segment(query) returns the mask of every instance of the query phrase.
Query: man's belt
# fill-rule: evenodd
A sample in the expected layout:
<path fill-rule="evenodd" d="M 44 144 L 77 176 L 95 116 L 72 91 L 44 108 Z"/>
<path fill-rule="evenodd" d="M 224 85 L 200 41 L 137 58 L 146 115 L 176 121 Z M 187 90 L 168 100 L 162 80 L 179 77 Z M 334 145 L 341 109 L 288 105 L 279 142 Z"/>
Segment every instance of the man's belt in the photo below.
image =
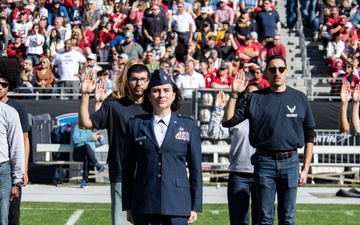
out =
<path fill-rule="evenodd" d="M 288 151 L 269 151 L 257 148 L 256 151 L 259 155 L 272 157 L 275 160 L 279 160 L 286 159 L 291 157 L 297 153 L 297 151 L 296 149 Z"/>

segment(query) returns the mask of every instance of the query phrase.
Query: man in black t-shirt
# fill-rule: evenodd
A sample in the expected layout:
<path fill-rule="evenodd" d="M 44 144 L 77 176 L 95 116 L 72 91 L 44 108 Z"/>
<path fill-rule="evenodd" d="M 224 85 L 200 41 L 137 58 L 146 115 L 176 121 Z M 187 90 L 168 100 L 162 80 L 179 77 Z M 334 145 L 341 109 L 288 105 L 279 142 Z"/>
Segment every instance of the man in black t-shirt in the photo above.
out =
<path fill-rule="evenodd" d="M 274 55 L 268 58 L 266 68 L 266 74 L 270 83 L 270 87 L 251 93 L 247 98 L 240 100 L 235 109 L 227 106 L 223 119 L 223 127 L 229 127 L 234 126 L 239 123 L 248 118 L 250 122 L 250 131 L 249 136 L 250 144 L 256 149 L 256 153 L 252 157 L 252 163 L 254 166 L 254 178 L 258 200 L 259 214 L 259 224 L 273 224 L 274 216 L 274 204 L 275 192 L 278 196 L 278 216 L 279 224 L 295 224 L 296 200 L 298 186 L 305 185 L 310 166 L 313 151 L 314 133 L 315 124 L 312 112 L 306 95 L 290 87 L 286 86 L 285 82 L 288 75 L 288 71 L 286 67 L 286 61 L 281 55 Z M 235 76 L 228 105 L 235 105 L 238 96 L 245 88 L 245 73 L 241 71 Z M 299 176 L 299 156 L 296 149 L 304 147 L 304 159 L 302 170 Z"/>
<path fill-rule="evenodd" d="M 26 108 L 21 104 L 12 99 L 7 96 L 8 91 L 13 91 L 19 85 L 20 79 L 20 71 L 18 70 L 19 66 L 12 66 L 10 71 L 10 67 L 6 68 L 2 68 L 7 72 L 0 72 L 0 82 L 1 86 L 0 93 L 0 101 L 7 104 L 12 107 L 18 112 L 23 132 L 24 144 L 24 153 L 25 171 L 22 184 L 17 186 L 19 190 L 19 197 L 14 199 L 10 202 L 9 215 L 9 225 L 16 224 L 20 224 L 20 207 L 22 190 L 21 186 L 27 185 L 28 181 L 28 163 L 30 151 L 30 145 L 28 133 L 29 133 L 30 129 L 28 118 L 28 114 Z M 0 58 L 1 64 L 6 65 L 13 65 L 17 62 L 15 60 L 4 58 Z"/>
<path fill-rule="evenodd" d="M 94 72 L 90 72 L 86 75 L 82 84 L 82 95 L 79 113 L 79 127 L 83 129 L 107 129 L 108 133 L 109 152 L 108 153 L 109 175 L 111 186 L 111 200 L 112 222 L 113 225 L 124 225 L 129 224 L 126 219 L 126 214 L 122 209 L 121 183 L 122 181 L 122 164 L 125 144 L 124 142 L 126 122 L 132 116 L 143 113 L 141 105 L 143 98 L 143 92 L 147 87 L 150 74 L 147 68 L 141 64 L 135 64 L 130 67 L 127 74 L 127 86 L 130 92 L 128 96 L 118 99 L 108 99 L 104 101 L 100 109 L 90 115 L 88 110 L 90 94 L 95 88 Z"/>

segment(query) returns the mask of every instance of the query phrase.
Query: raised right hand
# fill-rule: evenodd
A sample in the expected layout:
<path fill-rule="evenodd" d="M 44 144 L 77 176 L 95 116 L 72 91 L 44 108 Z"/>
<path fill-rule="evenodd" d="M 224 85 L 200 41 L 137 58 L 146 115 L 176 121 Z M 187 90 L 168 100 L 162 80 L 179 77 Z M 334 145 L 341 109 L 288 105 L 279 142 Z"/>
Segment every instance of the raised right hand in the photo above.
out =
<path fill-rule="evenodd" d="M 351 93 L 350 84 L 349 82 L 346 82 L 342 84 L 342 86 L 340 94 L 340 98 L 342 103 L 345 103 L 349 101 L 351 97 Z"/>
<path fill-rule="evenodd" d="M 96 86 L 96 84 L 94 74 L 94 70 L 90 70 L 85 76 L 83 81 L 82 84 L 81 89 L 83 93 L 92 93 L 94 90 Z"/>
<path fill-rule="evenodd" d="M 360 102 L 360 84 L 357 84 L 353 93 L 353 102 Z M 350 84 L 349 85 L 350 87 Z"/>
<path fill-rule="evenodd" d="M 96 103 L 97 102 L 102 102 L 108 97 L 107 90 L 105 84 L 106 83 L 102 80 L 101 79 L 99 83 L 96 87 L 94 95 Z"/>
<path fill-rule="evenodd" d="M 234 93 L 238 94 L 244 91 L 245 90 L 248 83 L 246 80 L 245 74 L 243 70 L 241 69 L 235 76 L 234 80 L 231 87 L 231 91 Z"/>

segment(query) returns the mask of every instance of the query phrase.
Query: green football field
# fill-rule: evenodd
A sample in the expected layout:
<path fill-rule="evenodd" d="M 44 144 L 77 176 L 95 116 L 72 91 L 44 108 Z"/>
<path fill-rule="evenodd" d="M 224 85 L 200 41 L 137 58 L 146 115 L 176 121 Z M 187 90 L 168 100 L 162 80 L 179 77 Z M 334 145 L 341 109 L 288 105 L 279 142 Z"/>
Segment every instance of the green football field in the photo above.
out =
<path fill-rule="evenodd" d="M 28 225 L 94 225 L 100 225 L 111 224 L 110 204 L 105 204 L 95 203 L 91 204 L 79 203 L 55 203 L 23 202 L 21 206 L 21 224 Z M 359 225 L 360 207 L 360 199 L 359 201 L 359 205 L 317 205 L 301 204 L 297 206 L 296 220 L 296 224 L 301 225 Z M 203 208 L 203 212 L 199 213 L 198 220 L 195 224 L 202 225 L 228 225 L 229 223 L 227 205 L 225 204 L 205 204 Z"/>

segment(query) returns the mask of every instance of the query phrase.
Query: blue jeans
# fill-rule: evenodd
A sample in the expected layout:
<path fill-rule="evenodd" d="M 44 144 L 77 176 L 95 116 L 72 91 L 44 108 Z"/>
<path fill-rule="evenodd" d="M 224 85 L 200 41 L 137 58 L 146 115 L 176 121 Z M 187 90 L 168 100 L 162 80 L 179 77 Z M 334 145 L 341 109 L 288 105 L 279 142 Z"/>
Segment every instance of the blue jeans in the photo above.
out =
<path fill-rule="evenodd" d="M 242 173 L 230 172 L 228 183 L 228 188 L 227 192 L 230 223 L 232 225 L 246 225 L 250 224 L 249 215 L 249 207 L 250 199 L 251 197 L 252 219 L 252 224 L 257 225 L 258 216 L 257 215 L 257 204 L 255 187 L 255 183 L 253 178 L 253 174 L 246 173 Z"/>
<path fill-rule="evenodd" d="M 286 11 L 287 27 L 291 29 L 294 27 L 297 21 L 297 0 L 286 0 Z"/>
<path fill-rule="evenodd" d="M 127 220 L 127 214 L 124 210 L 123 212 L 122 203 L 121 182 L 113 182 L 110 184 L 111 188 L 111 206 L 112 224 L 115 225 L 131 225 Z"/>
<path fill-rule="evenodd" d="M 12 184 L 11 176 L 10 163 L 6 162 L 1 165 L 0 166 L 0 225 L 8 225 L 8 220 L 9 210 L 10 200 L 9 202 L 11 192 Z"/>
<path fill-rule="evenodd" d="M 320 20 L 319 17 L 317 17 L 312 20 L 312 25 L 314 33 L 314 34 L 318 34 L 320 30 L 319 28 L 320 24 Z"/>
<path fill-rule="evenodd" d="M 190 36 L 190 32 L 187 32 L 183 33 L 177 32 L 178 36 L 178 41 L 185 46 L 189 45 L 188 44 L 188 43 Z"/>
<path fill-rule="evenodd" d="M 265 156 L 254 153 L 252 160 L 254 167 L 254 177 L 256 185 L 257 196 L 258 202 L 259 224 L 266 225 L 272 225 L 274 220 L 274 204 L 275 194 L 277 191 L 278 201 L 278 215 L 279 225 L 285 225 L 283 224 L 294 225 L 295 223 L 296 199 L 299 176 L 299 156 L 296 154 L 289 158 L 280 160 L 275 160 L 269 156 Z"/>

